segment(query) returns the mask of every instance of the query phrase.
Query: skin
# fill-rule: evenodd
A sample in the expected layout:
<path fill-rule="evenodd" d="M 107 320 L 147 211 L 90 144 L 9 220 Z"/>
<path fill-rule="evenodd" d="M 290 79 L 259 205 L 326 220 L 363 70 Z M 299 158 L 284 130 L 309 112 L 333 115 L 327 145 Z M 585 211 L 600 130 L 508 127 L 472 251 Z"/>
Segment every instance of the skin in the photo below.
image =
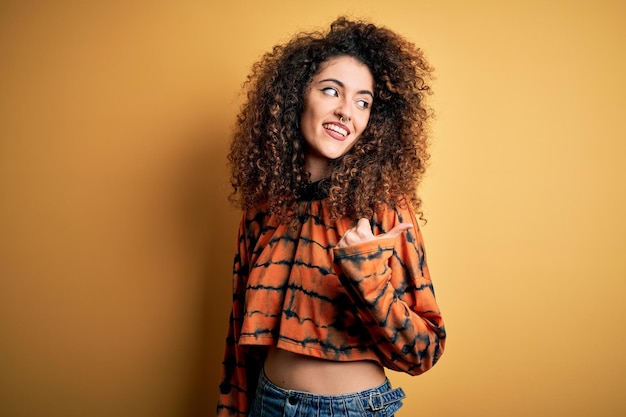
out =
<path fill-rule="evenodd" d="M 367 126 L 374 99 L 374 79 L 368 67 L 352 57 L 342 56 L 328 60 L 321 66 L 321 70 L 314 76 L 305 94 L 303 111 L 300 122 L 302 135 L 305 141 L 305 167 L 311 175 L 311 182 L 327 177 L 329 160 L 341 157 L 353 147 Z"/>
<path fill-rule="evenodd" d="M 361 218 L 354 227 L 348 230 L 342 237 L 337 246 L 341 248 L 358 244 L 360 243 L 378 239 L 391 238 L 389 237 L 398 238 L 404 231 L 413 227 L 413 223 L 401 223 L 392 228 L 389 232 L 374 236 L 372 230 L 369 220 L 365 218 Z"/>

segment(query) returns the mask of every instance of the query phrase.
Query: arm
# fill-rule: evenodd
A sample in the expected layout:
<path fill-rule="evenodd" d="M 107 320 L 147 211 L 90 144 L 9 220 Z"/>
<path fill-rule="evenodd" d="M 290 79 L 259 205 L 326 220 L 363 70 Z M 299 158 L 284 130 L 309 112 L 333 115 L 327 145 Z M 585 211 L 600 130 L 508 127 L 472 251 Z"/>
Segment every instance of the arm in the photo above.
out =
<path fill-rule="evenodd" d="M 231 311 L 219 386 L 220 390 L 217 407 L 217 416 L 221 417 L 232 416 L 247 416 L 250 404 L 254 395 L 260 366 L 259 361 L 241 348 L 238 344 L 242 324 L 249 265 L 248 238 L 246 232 L 246 216 L 244 215 L 241 222 L 238 234 L 238 243 L 233 266 L 233 305 Z"/>
<path fill-rule="evenodd" d="M 341 268 L 342 273 L 340 277 L 357 308 L 361 317 L 377 346 L 383 364 L 391 369 L 417 375 L 426 371 L 434 365 L 443 352 L 446 335 L 443 322 L 435 297 L 426 262 L 423 241 L 414 215 L 409 208 L 395 210 L 387 209 L 381 216 L 379 227 L 383 234 L 374 237 L 368 220 L 361 219 L 356 227 L 347 231 L 333 252 L 335 264 Z"/>

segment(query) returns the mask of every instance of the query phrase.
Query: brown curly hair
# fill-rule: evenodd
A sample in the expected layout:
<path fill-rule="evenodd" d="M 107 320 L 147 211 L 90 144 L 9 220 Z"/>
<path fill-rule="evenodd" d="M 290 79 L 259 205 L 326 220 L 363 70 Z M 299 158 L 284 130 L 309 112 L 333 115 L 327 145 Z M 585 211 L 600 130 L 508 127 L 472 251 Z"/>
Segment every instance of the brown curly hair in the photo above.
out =
<path fill-rule="evenodd" d="M 432 113 L 425 103 L 425 97 L 432 91 L 427 82 L 431 77 L 433 69 L 415 45 L 389 29 L 362 21 L 353 21 L 341 16 L 331 24 L 329 32 L 301 32 L 285 44 L 276 46 L 253 65 L 251 73 L 244 84 L 247 99 L 242 106 L 237 118 L 228 158 L 231 169 L 231 183 L 234 189 L 229 199 L 244 209 L 262 205 L 286 221 L 292 218 L 303 189 L 310 184 L 309 175 L 304 168 L 304 142 L 300 129 L 300 121 L 307 87 L 324 62 L 337 56 L 351 56 L 366 65 L 374 77 L 375 100 L 372 106 L 368 125 L 355 145 L 343 156 L 330 162 L 328 202 L 333 217 L 370 218 L 381 204 L 395 205 L 411 203 L 422 218 L 421 201 L 415 191 L 423 175 L 428 158 L 428 127 Z"/>

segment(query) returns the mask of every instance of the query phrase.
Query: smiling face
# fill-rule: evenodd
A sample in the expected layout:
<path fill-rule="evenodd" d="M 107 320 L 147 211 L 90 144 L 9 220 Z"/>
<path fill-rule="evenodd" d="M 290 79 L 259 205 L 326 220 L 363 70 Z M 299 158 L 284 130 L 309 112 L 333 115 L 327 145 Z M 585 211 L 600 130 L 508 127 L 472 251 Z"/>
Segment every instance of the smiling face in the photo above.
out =
<path fill-rule="evenodd" d="M 354 58 L 346 55 L 330 59 L 323 63 L 319 72 L 314 76 L 305 93 L 303 110 L 300 122 L 301 132 L 305 142 L 305 168 L 311 175 L 311 182 L 327 177 L 329 160 L 341 157 L 354 145 L 367 126 L 373 101 L 374 87 L 373 77 L 368 67 Z"/>

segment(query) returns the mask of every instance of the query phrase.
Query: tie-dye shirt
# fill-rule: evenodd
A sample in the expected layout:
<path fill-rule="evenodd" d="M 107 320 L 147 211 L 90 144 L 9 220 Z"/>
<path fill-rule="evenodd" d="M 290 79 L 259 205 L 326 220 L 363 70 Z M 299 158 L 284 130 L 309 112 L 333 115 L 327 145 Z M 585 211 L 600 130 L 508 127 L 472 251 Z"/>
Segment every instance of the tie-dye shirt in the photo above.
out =
<path fill-rule="evenodd" d="M 234 263 L 233 304 L 221 376 L 218 416 L 247 415 L 266 346 L 274 346 L 295 353 L 336 361 L 373 360 L 390 369 L 417 375 L 431 368 L 443 353 L 445 337 L 444 325 L 435 297 L 426 261 L 422 237 L 414 214 L 410 207 L 383 208 L 370 219 L 375 236 L 390 230 L 398 223 L 409 222 L 415 226 L 396 238 L 382 238 L 342 248 L 335 247 L 343 234 L 356 223 L 348 219 L 329 221 L 330 212 L 323 198 L 299 202 L 298 223 L 284 224 L 262 210 L 251 210 L 244 213 L 240 226 Z"/>

